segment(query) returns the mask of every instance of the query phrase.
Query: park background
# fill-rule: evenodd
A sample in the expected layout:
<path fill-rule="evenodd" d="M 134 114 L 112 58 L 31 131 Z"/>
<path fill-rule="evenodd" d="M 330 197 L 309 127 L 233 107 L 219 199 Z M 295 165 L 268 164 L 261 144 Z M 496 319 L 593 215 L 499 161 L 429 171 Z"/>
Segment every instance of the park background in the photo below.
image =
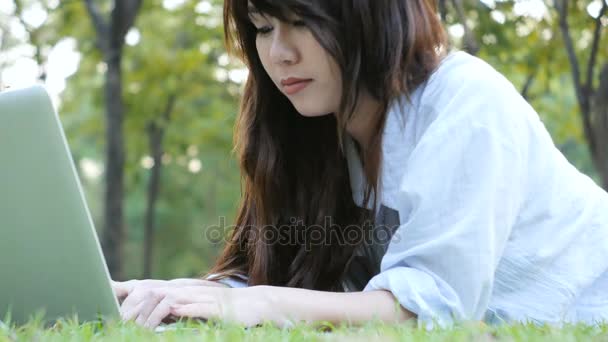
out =
<path fill-rule="evenodd" d="M 248 72 L 236 58 L 227 55 L 223 42 L 222 0 L 0 0 L 0 89 L 16 89 L 34 84 L 45 85 L 59 111 L 113 279 L 195 277 L 206 272 L 217 258 L 223 239 L 209 239 L 211 230 L 228 234 L 235 215 L 241 192 L 238 166 L 232 152 L 233 129 L 243 84 Z M 608 190 L 608 37 L 608 0 L 438 0 L 438 15 L 442 18 L 453 46 L 483 58 L 507 77 L 538 112 L 558 147 L 576 167 Z"/>

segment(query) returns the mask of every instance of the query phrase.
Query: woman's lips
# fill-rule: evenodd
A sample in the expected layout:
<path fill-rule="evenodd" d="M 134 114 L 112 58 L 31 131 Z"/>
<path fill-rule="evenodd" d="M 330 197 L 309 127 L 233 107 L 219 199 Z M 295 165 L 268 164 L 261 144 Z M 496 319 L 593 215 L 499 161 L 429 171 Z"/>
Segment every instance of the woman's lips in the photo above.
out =
<path fill-rule="evenodd" d="M 281 82 L 283 89 L 284 92 L 288 95 L 293 95 L 299 92 L 308 86 L 312 81 L 312 79 L 304 79 L 300 80 L 288 79 L 287 81 L 283 81 Z"/>

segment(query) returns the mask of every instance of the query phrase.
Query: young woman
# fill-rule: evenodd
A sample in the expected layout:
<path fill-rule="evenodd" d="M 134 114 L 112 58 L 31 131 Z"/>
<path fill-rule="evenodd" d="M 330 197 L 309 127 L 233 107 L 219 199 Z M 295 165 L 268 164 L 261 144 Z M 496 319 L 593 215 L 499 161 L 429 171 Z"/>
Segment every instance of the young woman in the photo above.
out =
<path fill-rule="evenodd" d="M 251 326 L 268 320 L 283 325 L 302 320 L 361 323 L 375 318 L 391 322 L 415 319 L 421 326 L 448 326 L 459 320 L 484 320 L 491 323 L 531 320 L 535 322 L 593 322 L 608 318 L 608 195 L 589 178 L 576 170 L 557 149 L 538 116 L 506 79 L 486 63 L 463 52 L 448 52 L 445 34 L 430 0 L 225 0 L 225 31 L 228 42 L 250 69 L 235 134 L 244 187 L 235 227 L 221 257 L 205 280 L 135 281 L 114 284 L 118 296 L 123 299 L 122 316 L 153 328 L 169 315 L 234 320 Z"/>

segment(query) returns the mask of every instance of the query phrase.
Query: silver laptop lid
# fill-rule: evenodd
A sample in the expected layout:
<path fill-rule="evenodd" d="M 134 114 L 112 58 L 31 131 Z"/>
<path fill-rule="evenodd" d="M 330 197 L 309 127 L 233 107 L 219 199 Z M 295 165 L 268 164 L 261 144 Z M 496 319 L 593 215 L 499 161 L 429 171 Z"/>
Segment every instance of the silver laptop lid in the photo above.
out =
<path fill-rule="evenodd" d="M 109 275 L 66 139 L 58 117 L 44 88 L 37 86 L 31 88 L 0 93 L 0 273 L 0 320 L 5 319 L 6 312 L 10 307 L 12 322 L 22 323 L 42 309 L 48 321 L 77 314 L 81 322 L 100 318 L 119 318 L 118 303 L 111 288 Z"/>

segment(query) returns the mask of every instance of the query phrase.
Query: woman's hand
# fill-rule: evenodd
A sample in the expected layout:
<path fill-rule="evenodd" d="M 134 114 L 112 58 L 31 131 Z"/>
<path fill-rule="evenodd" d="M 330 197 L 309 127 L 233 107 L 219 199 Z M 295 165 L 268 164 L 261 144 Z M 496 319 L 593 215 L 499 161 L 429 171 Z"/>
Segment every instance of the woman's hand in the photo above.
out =
<path fill-rule="evenodd" d="M 226 288 L 230 286 L 218 282 L 199 279 L 186 279 L 162 280 L 147 279 L 145 280 L 131 280 L 122 282 L 114 281 L 110 281 L 115 295 L 120 303 L 136 288 L 149 289 L 161 287 L 182 286 L 199 286 L 222 287 Z"/>
<path fill-rule="evenodd" d="M 270 318 L 271 312 L 269 302 L 264 295 L 258 293 L 255 287 L 243 288 L 229 288 L 209 286 L 152 286 L 148 287 L 139 286 L 129 292 L 122 304 L 120 309 L 123 320 L 133 320 L 138 324 L 150 328 L 155 328 L 166 318 L 171 316 L 210 319 L 218 319 L 231 321 L 249 326 L 254 326 Z M 158 285 L 162 283 L 149 283 L 153 285 Z"/>

